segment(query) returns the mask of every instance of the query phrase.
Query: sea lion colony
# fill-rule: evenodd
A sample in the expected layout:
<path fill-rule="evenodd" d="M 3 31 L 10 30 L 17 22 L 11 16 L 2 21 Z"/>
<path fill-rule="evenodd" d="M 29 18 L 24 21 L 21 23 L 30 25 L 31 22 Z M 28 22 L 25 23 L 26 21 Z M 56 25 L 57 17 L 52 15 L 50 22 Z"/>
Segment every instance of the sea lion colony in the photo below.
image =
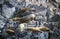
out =
<path fill-rule="evenodd" d="M 1 0 L 0 3 L 0 39 L 60 39 L 60 0 Z"/>

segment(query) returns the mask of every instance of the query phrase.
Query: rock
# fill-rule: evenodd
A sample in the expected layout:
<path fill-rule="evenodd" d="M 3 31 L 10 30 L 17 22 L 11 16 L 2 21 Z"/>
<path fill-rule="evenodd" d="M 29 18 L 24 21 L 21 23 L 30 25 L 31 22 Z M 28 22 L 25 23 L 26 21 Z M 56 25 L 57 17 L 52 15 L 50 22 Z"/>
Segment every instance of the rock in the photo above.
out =
<path fill-rule="evenodd" d="M 8 7 L 9 6 L 5 4 L 4 6 L 3 4 L 2 11 L 2 15 L 6 17 L 7 18 L 11 18 L 12 17 L 14 12 L 15 12 L 15 7 L 10 7 L 12 8 Z"/>

